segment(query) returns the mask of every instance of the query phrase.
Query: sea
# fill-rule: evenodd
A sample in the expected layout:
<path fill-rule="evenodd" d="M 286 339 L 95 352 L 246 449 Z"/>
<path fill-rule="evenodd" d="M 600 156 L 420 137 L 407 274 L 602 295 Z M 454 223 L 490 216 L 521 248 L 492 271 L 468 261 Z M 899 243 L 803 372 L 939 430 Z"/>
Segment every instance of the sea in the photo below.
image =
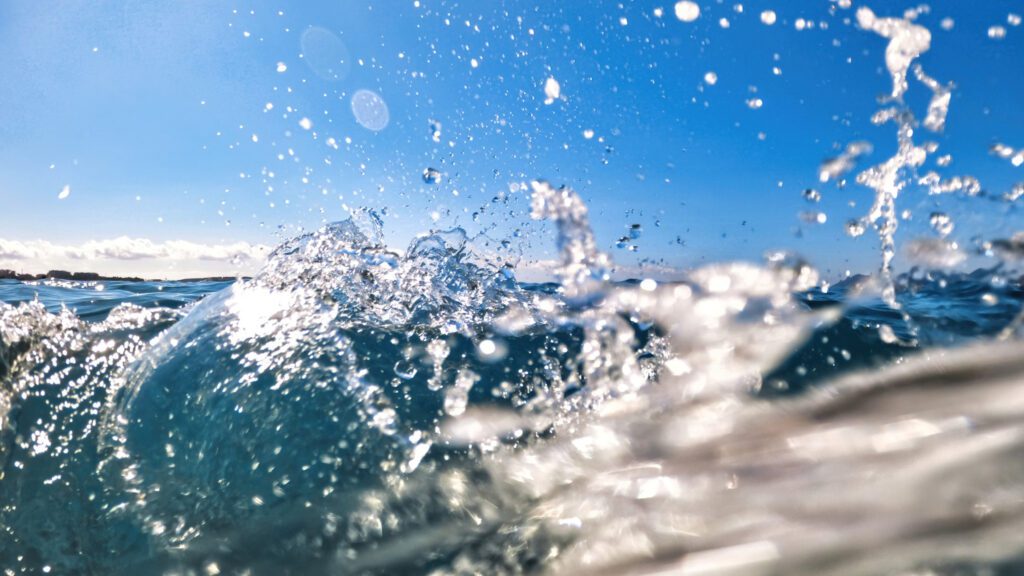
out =
<path fill-rule="evenodd" d="M 512 271 L 477 257 L 461 229 L 421 235 L 404 251 L 390 251 L 372 214 L 335 223 L 282 243 L 257 275 L 231 282 L 2 281 L 0 288 L 0 569 L 6 574 L 1014 574 L 1024 567 L 1024 348 L 1018 332 L 1024 295 L 1020 280 L 997 266 L 965 273 L 914 270 L 890 277 L 854 276 L 828 286 L 806 262 L 782 253 L 758 263 L 716 263 L 689 271 L 672 281 L 608 279 L 609 256 L 596 249 L 585 206 L 573 190 L 534 182 L 534 215 L 555 221 L 562 258 L 555 283 L 519 283 Z"/>

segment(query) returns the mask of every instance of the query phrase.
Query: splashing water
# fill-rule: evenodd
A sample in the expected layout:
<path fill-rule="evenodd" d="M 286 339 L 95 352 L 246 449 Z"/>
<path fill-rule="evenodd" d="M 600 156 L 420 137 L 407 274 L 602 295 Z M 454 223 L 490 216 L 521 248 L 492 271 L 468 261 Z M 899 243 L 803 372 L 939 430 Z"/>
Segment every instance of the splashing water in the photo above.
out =
<path fill-rule="evenodd" d="M 976 178 L 913 174 L 936 149 L 914 141 L 918 122 L 904 101 L 909 75 L 931 92 L 924 129 L 943 130 L 953 88 L 929 77 L 915 60 L 930 47 L 931 37 L 912 10 L 900 18 L 881 18 L 860 7 L 857 24 L 888 40 L 885 59 L 893 86 L 874 122 L 897 126 L 897 152 L 855 177 L 876 195 L 868 214 L 847 224 L 852 236 L 874 227 L 881 241 L 880 295 L 863 276 L 828 285 L 810 265 L 790 253 L 772 252 L 760 263 L 712 263 L 666 280 L 613 281 L 614 263 L 595 237 L 588 206 L 574 190 L 537 179 L 530 183 L 531 218 L 548 222 L 555 232 L 554 284 L 523 284 L 461 227 L 422 233 L 403 252 L 386 246 L 380 215 L 368 210 L 281 243 L 254 277 L 229 283 L 109 283 L 98 300 L 94 284 L 0 281 L 0 569 L 6 574 L 808 574 L 1013 573 L 1024 567 L 1024 526 L 1022 302 L 1021 280 L 1000 266 L 967 274 L 945 270 L 969 257 L 954 237 L 954 218 L 936 209 L 927 220 L 937 236 L 906 243 L 911 258 L 929 268 L 895 273 L 897 201 L 914 182 L 933 194 L 980 195 Z M 348 73 L 348 54 L 334 33 L 307 33 L 313 71 L 332 83 Z M 383 130 L 391 116 L 379 94 L 360 89 L 349 100 L 356 122 L 371 131 Z M 873 145 L 856 141 L 818 168 L 821 182 L 841 182 Z M 977 250 L 1010 263 L 1024 259 L 1024 238 L 1019 234 L 977 242 Z M 693 23 L 701 15 L 697 3 L 677 2 L 677 19 Z M 547 104 L 563 99 L 559 83 L 551 76 L 543 85 Z M 421 179 L 438 185 L 442 173 L 428 167 Z M 803 197 L 817 209 L 823 195 L 809 188 Z M 643 227 L 636 222 L 622 240 L 639 240 Z M 825 223 L 824 211 L 806 211 L 807 222 Z M 430 121 L 430 139 L 440 142 L 440 122 Z"/>

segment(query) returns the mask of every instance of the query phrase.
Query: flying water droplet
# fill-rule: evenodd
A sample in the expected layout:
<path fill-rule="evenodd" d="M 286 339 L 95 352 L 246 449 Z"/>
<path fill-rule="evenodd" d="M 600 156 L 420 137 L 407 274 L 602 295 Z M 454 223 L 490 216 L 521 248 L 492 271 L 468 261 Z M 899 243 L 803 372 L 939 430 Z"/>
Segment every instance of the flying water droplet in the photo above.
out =
<path fill-rule="evenodd" d="M 802 221 L 808 224 L 823 224 L 827 222 L 827 215 L 823 212 L 811 211 L 800 212 L 799 216 Z"/>
<path fill-rule="evenodd" d="M 641 224 L 635 223 L 630 225 L 629 232 L 629 238 L 634 240 L 640 238 L 643 232 Z"/>
<path fill-rule="evenodd" d="M 689 0 L 681 0 L 676 3 L 674 9 L 677 19 L 684 22 L 692 22 L 699 18 L 700 14 L 700 8 L 697 3 Z"/>
<path fill-rule="evenodd" d="M 777 19 L 776 13 L 772 10 L 764 10 L 760 15 L 760 19 L 763 24 L 770 26 L 775 24 Z"/>
<path fill-rule="evenodd" d="M 544 87 L 544 91 L 546 98 L 544 102 L 548 106 L 561 97 L 560 83 L 552 77 L 549 77 L 545 82 Z"/>
<path fill-rule="evenodd" d="M 954 225 L 951 218 L 947 214 L 940 212 L 933 212 L 930 216 L 929 221 L 933 229 L 942 236 L 944 237 L 951 233 L 954 228 Z"/>
<path fill-rule="evenodd" d="M 848 144 L 843 153 L 836 157 L 825 160 L 819 167 L 819 180 L 823 183 L 838 179 L 852 169 L 857 159 L 872 152 L 873 148 L 869 142 L 863 141 L 859 141 Z"/>
<path fill-rule="evenodd" d="M 859 220 L 849 220 L 845 226 L 845 230 L 847 234 L 851 237 L 858 237 L 864 234 L 865 230 L 864 224 Z"/>
<path fill-rule="evenodd" d="M 431 184 L 439 184 L 442 178 L 442 173 L 436 169 L 429 167 L 424 170 L 422 176 L 424 183 Z"/>
<path fill-rule="evenodd" d="M 434 142 L 439 143 L 441 139 L 441 135 L 442 125 L 440 121 L 431 118 L 428 122 L 430 131 L 431 138 Z"/>
<path fill-rule="evenodd" d="M 58 199 L 61 200 L 68 198 L 71 192 L 70 185 L 65 185 L 59 193 L 58 195 Z"/>

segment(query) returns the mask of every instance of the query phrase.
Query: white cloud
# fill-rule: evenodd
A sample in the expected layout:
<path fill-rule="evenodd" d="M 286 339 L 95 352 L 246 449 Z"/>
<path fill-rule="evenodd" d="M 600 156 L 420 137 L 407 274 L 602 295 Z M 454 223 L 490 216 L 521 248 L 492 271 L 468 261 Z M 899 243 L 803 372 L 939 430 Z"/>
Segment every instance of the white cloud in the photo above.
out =
<path fill-rule="evenodd" d="M 105 274 L 144 275 L 160 277 L 184 276 L 189 274 L 204 275 L 216 275 L 232 273 L 248 273 L 254 271 L 271 250 L 268 246 L 243 242 L 224 244 L 204 244 L 181 240 L 158 242 L 148 239 L 123 236 L 118 238 L 88 241 L 80 245 L 64 245 L 42 240 L 23 241 L 0 239 L 0 268 L 10 268 L 37 273 L 56 268 Z"/>

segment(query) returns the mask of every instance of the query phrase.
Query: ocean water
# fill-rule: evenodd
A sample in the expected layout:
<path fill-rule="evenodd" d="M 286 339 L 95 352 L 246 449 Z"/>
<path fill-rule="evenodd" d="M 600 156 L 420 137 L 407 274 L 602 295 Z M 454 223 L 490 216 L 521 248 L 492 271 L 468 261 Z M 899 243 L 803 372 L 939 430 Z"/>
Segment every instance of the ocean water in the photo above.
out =
<path fill-rule="evenodd" d="M 480 260 L 460 229 L 421 236 L 402 254 L 385 248 L 374 217 L 340 222 L 283 243 L 255 277 L 231 283 L 7 282 L 0 284 L 0 527 L 0 567 L 8 574 L 494 574 L 549 573 L 629 574 L 1014 573 L 1022 568 L 1024 517 L 1024 359 L 1015 324 L 1024 296 L 1020 281 L 997 268 L 968 273 L 915 272 L 894 277 L 893 291 L 864 276 L 824 289 L 813 268 L 796 259 L 775 255 L 762 264 L 712 264 L 668 282 L 607 281 L 608 256 L 595 249 L 585 206 L 571 190 L 535 182 L 534 215 L 555 220 L 562 257 L 557 284 L 519 284 L 509 270 Z"/>

